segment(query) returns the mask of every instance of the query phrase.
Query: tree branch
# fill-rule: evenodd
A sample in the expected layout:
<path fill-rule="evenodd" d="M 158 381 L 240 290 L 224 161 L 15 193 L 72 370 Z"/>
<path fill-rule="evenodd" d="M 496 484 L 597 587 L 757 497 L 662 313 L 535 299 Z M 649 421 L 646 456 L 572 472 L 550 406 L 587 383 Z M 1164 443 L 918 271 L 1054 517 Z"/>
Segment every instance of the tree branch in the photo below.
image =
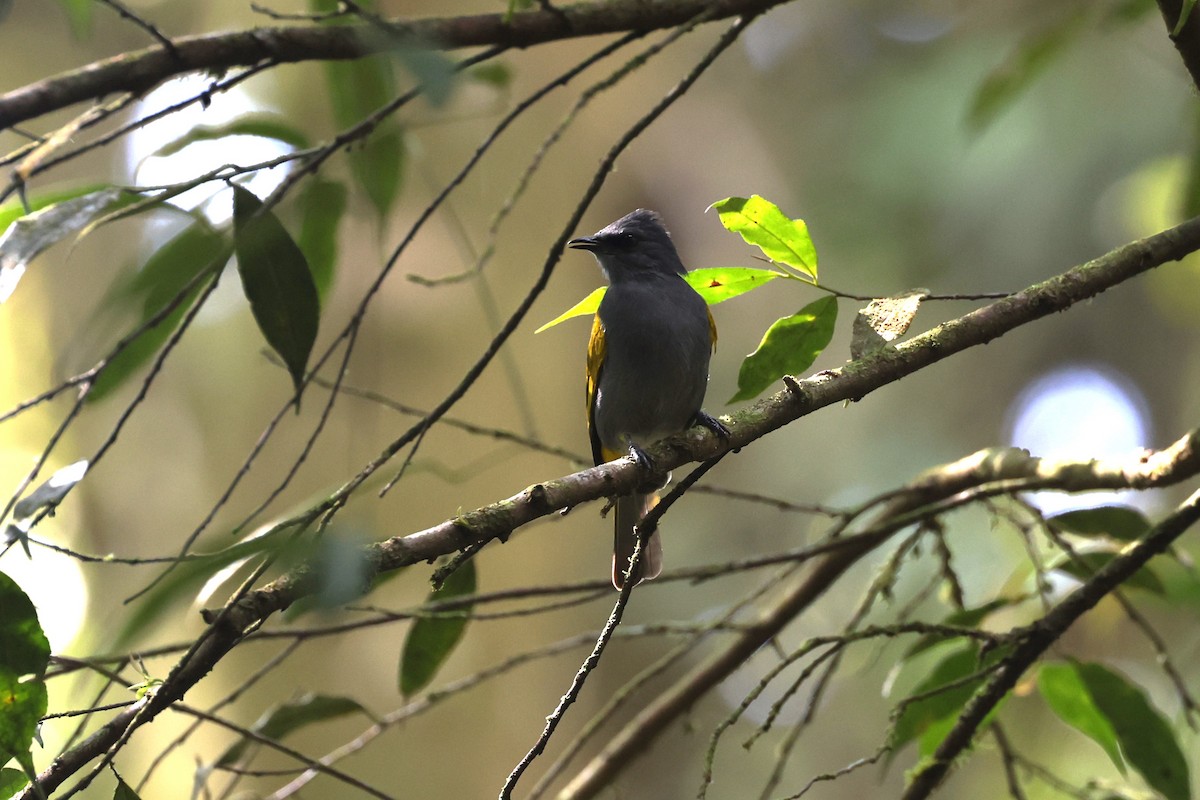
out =
<path fill-rule="evenodd" d="M 1157 4 L 1164 19 L 1170 38 L 1192 78 L 1194 86 L 1200 89 L 1200 14 L 1194 7 L 1186 22 L 1177 33 L 1176 30 L 1183 6 L 1182 0 L 1157 0 Z"/>
<path fill-rule="evenodd" d="M 732 417 L 728 442 L 698 429 L 663 442 L 648 452 L 666 470 L 744 446 L 821 407 L 856 399 L 962 350 L 988 342 L 1024 324 L 1069 307 L 1152 268 L 1200 249 L 1200 217 L 1133 243 L 861 360 L 799 380 L 786 378 L 787 388 Z M 559 510 L 604 497 L 632 492 L 642 479 L 638 465 L 625 458 L 530 487 L 516 495 L 413 534 L 393 538 L 367 548 L 372 571 L 390 570 L 507 536 L 521 526 Z M 842 572 L 893 532 L 885 528 L 851 548 L 839 550 L 817 564 L 807 578 L 744 634 L 656 700 L 581 774 L 566 797 L 588 798 L 641 752 L 647 742 L 825 590 Z M 206 618 L 210 625 L 202 638 L 177 665 L 145 707 L 122 712 L 87 739 L 55 760 L 21 797 L 32 800 L 39 789 L 48 792 L 123 736 L 134 719 L 146 721 L 180 698 L 223 658 L 250 628 L 316 590 L 314 567 L 302 566 Z M 1062 489 L 1143 488 L 1171 483 L 1200 469 L 1200 432 L 1194 432 L 1167 449 L 1135 461 L 1056 464 L 1010 450 L 980 454 L 918 481 L 896 499 L 885 516 L 895 517 L 972 484 L 959 483 L 965 475 L 977 482 L 985 468 L 993 478 L 1039 477 Z"/>
<path fill-rule="evenodd" d="M 181 37 L 171 40 L 171 48 L 161 44 L 139 51 L 117 55 L 16 89 L 0 96 L 0 130 L 77 103 L 120 92 L 142 93 L 173 76 L 196 71 L 217 72 L 264 62 L 291 63 L 315 60 L 347 60 L 404 48 L 451 49 L 491 45 L 526 47 L 550 41 L 620 32 L 661 30 L 681 25 L 703 13 L 709 21 L 759 13 L 789 0 L 612 0 L 608 2 L 585 2 L 550 10 L 545 8 L 509 15 L 503 13 L 388 21 L 387 30 L 376 24 L 321 26 L 293 25 Z"/>
<path fill-rule="evenodd" d="M 930 758 L 922 763 L 901 799 L 918 800 L 929 796 L 945 777 L 955 760 L 970 744 L 982 720 L 1012 688 L 1021 676 L 1073 623 L 1142 567 L 1154 556 L 1161 553 L 1200 518 L 1200 491 L 1197 491 L 1125 553 L 1111 561 L 1092 578 L 1069 595 L 1043 618 L 1019 633 L 1019 644 L 989 681 L 979 689 L 967 704 L 955 725 Z"/>
<path fill-rule="evenodd" d="M 1094 488 L 1108 488 L 1120 483 L 1130 486 L 1166 485 L 1200 472 L 1200 429 L 1196 429 L 1163 451 L 1123 460 L 1070 462 L 1057 462 L 1036 458 L 1016 449 L 983 451 L 927 473 L 900 491 L 882 513 L 880 523 L 872 526 L 872 534 L 860 537 L 855 546 L 836 551 L 814 566 L 808 575 L 763 612 L 760 618 L 661 694 L 614 736 L 597 756 L 558 794 L 558 800 L 586 800 L 595 796 L 638 757 L 667 726 L 682 715 L 705 693 L 722 681 L 822 595 L 842 573 L 889 537 L 892 532 L 913 522 L 907 513 L 983 483 L 1022 477 L 1043 479 L 1078 489 L 1084 488 L 1084 475 L 1093 468 Z M 1106 567 L 1088 585 L 1115 571 Z M 1196 493 L 1196 509 L 1200 512 L 1200 493 Z M 1140 565 L 1161 548 L 1146 554 Z M 1050 641 L 1038 639 L 1044 649 Z M 1100 599 L 1096 595 L 1088 608 Z"/>

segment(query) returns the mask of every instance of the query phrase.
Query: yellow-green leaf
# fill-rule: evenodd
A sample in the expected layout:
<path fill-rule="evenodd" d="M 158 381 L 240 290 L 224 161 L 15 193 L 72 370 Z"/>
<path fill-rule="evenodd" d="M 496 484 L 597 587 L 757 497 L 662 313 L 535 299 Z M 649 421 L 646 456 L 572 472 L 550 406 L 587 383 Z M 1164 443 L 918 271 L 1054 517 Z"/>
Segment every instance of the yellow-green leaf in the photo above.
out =
<path fill-rule="evenodd" d="M 779 277 L 787 277 L 784 273 L 768 269 L 740 267 L 719 267 L 692 270 L 685 275 L 685 279 L 701 296 L 711 306 L 758 288 Z"/>
<path fill-rule="evenodd" d="M 557 325 L 566 320 L 574 317 L 595 314 L 606 291 L 607 287 L 600 287 L 592 292 L 581 301 L 554 319 L 538 328 L 534 333 L 537 334 Z"/>
<path fill-rule="evenodd" d="M 717 211 L 722 225 L 732 232 L 736 232 L 749 244 L 756 246 L 771 260 L 792 267 L 817 281 L 817 255 L 805 222 L 799 219 L 791 219 L 773 203 L 757 195 L 753 195 L 749 198 L 731 197 L 715 202 L 711 207 Z"/>

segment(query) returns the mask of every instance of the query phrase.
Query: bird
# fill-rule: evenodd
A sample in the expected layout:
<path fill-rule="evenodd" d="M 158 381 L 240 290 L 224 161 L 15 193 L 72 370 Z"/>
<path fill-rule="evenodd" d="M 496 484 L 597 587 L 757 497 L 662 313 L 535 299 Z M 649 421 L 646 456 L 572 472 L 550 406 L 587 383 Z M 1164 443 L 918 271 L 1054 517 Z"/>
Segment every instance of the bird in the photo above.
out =
<path fill-rule="evenodd" d="M 569 240 L 568 247 L 592 252 L 609 284 L 595 314 L 586 357 L 587 426 L 595 465 L 629 455 L 647 475 L 658 476 L 632 494 L 615 499 L 612 583 L 622 590 L 637 541 L 636 525 L 657 502 L 657 494 L 671 477 L 660 473 L 644 448 L 663 438 L 700 424 L 724 439 L 730 435 L 727 427 L 701 409 L 709 377 L 709 363 L 717 341 L 716 325 L 704 299 L 685 281 L 686 270 L 659 213 L 640 207 L 589 236 Z M 662 569 L 662 547 L 657 530 L 647 540 L 637 568 L 628 576 L 635 584 L 657 577 Z"/>

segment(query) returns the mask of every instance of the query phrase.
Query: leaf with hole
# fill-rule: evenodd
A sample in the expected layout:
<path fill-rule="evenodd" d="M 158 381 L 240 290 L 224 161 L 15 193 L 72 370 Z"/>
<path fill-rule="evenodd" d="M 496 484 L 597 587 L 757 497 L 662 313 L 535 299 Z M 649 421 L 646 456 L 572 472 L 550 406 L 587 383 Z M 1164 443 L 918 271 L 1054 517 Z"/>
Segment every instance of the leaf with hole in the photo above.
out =
<path fill-rule="evenodd" d="M 410 696 L 424 689 L 433 679 L 463 636 L 473 608 L 473 602 L 468 602 L 452 611 L 437 612 L 433 615 L 421 617 L 414 622 L 405 641 L 400 663 L 399 688 L 403 695 Z M 473 560 L 467 560 L 436 589 L 429 594 L 426 604 L 470 597 L 476 593 L 477 578 Z"/>
<path fill-rule="evenodd" d="M 304 254 L 279 221 L 250 191 L 234 185 L 234 239 L 238 268 L 245 294 L 256 322 L 268 343 L 283 360 L 292 378 L 298 403 L 309 356 L 316 338 L 319 322 L 319 300 L 312 274 Z"/>
<path fill-rule="evenodd" d="M 732 403 L 754 398 L 785 375 L 793 375 L 806 371 L 831 341 L 837 316 L 837 303 L 834 297 L 823 297 L 806 306 L 795 314 L 776 320 L 765 333 L 757 349 L 744 360 L 739 371 L 737 392 L 728 402 Z"/>

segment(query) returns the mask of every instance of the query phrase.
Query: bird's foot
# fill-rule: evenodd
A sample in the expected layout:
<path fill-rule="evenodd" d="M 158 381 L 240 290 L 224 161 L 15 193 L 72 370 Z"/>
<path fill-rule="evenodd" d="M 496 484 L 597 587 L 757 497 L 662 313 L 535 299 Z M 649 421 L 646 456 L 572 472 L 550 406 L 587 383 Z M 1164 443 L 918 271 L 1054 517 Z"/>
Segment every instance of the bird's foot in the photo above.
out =
<path fill-rule="evenodd" d="M 726 441 L 730 438 L 731 433 L 727 427 L 718 419 L 701 410 L 697 412 L 694 418 L 694 424 L 706 428 L 719 438 Z"/>

